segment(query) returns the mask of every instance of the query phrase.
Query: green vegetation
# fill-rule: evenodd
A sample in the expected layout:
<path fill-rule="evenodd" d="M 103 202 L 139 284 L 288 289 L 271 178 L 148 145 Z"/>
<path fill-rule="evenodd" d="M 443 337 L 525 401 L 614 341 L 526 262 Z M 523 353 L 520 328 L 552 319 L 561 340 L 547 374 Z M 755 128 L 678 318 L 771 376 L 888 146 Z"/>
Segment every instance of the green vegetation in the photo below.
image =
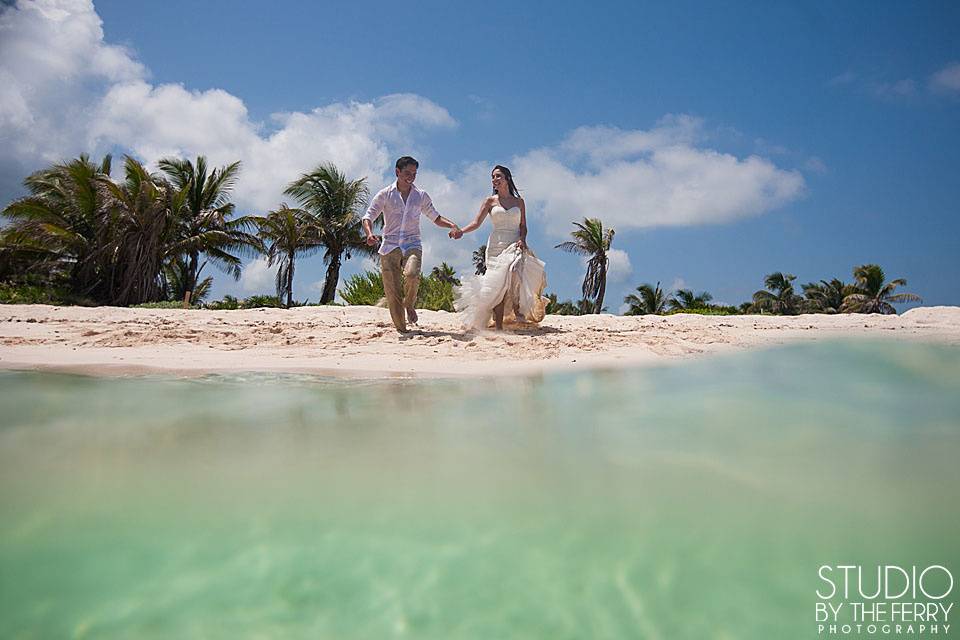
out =
<path fill-rule="evenodd" d="M 481 244 L 472 254 L 472 259 L 475 269 L 475 273 L 477 276 L 486 274 L 486 244 Z"/>
<path fill-rule="evenodd" d="M 355 275 L 347 279 L 344 286 L 339 292 L 342 298 L 350 305 L 362 305 L 375 306 L 385 297 L 382 275 L 379 271 L 366 271 Z"/>
<path fill-rule="evenodd" d="M 460 285 L 460 280 L 455 277 L 455 271 L 446 262 L 434 268 L 428 276 L 421 275 L 416 305 L 418 309 L 454 311 L 454 287 Z M 341 297 L 350 305 L 365 305 L 374 306 L 383 304 L 384 292 L 381 272 L 376 271 L 367 271 L 351 276 L 340 290 Z"/>
<path fill-rule="evenodd" d="M 183 309 L 183 302 L 172 301 L 161 301 L 145 303 L 134 305 L 130 305 L 134 308 L 157 309 Z M 199 309 L 199 305 L 191 305 L 186 308 L 189 309 Z"/>
<path fill-rule="evenodd" d="M 776 272 L 766 276 L 764 282 L 766 290 L 759 290 L 753 294 L 754 308 L 762 312 L 767 312 L 778 315 L 796 315 L 800 310 L 803 298 L 795 293 L 792 283 L 797 277 L 793 275 Z"/>
<path fill-rule="evenodd" d="M 886 283 L 884 272 L 878 265 L 868 264 L 856 267 L 853 271 L 856 284 L 847 284 L 838 278 L 802 285 L 804 296 L 796 294 L 792 284 L 797 277 L 789 273 L 775 272 L 767 275 L 764 280 L 765 289 L 755 292 L 752 301 L 733 306 L 711 304 L 712 296 L 707 291 L 695 295 L 691 289 L 679 289 L 666 302 L 668 310 L 664 311 L 662 301 L 665 295 L 657 283 L 656 288 L 644 283 L 637 288 L 639 295 L 631 294 L 623 299 L 630 308 L 625 315 L 692 313 L 704 315 L 731 315 L 754 314 L 791 315 L 802 313 L 897 313 L 892 303 L 921 301 L 920 297 L 911 293 L 894 294 L 896 287 L 906 285 L 906 279 L 897 279 Z"/>
<path fill-rule="evenodd" d="M 210 169 L 205 159 L 163 158 L 159 163 L 160 173 L 152 174 L 135 158 L 124 156 L 122 180 L 111 178 L 112 158 L 107 156 L 97 163 L 85 155 L 39 170 L 23 180 L 29 194 L 7 205 L 2 212 L 5 224 L 0 231 L 0 303 L 181 307 L 185 298 L 191 306 L 221 309 L 305 305 L 292 299 L 296 260 L 322 251 L 327 268 L 319 304 L 333 304 L 341 266 L 354 255 L 372 255 L 376 249 L 366 245 L 359 217 L 368 197 L 365 178 L 350 180 L 331 163 L 322 163 L 287 186 L 284 194 L 296 201 L 296 208 L 283 204 L 265 214 L 237 216 L 230 195 L 240 171 L 240 161 Z M 667 293 L 659 285 L 642 284 L 624 298 L 628 315 L 679 313 L 721 314 L 896 313 L 893 304 L 922 301 L 916 294 L 895 292 L 907 282 L 901 278 L 889 281 L 878 264 L 864 264 L 854 268 L 852 285 L 837 278 L 802 285 L 802 296 L 794 290 L 795 275 L 777 271 L 764 277 L 764 287 L 739 306 L 715 305 L 710 293 L 683 289 Z M 601 313 L 603 308 L 611 247 L 615 232 L 595 217 L 573 223 L 572 239 L 555 247 L 587 258 L 580 301 L 560 301 L 551 293 L 546 313 L 566 315 Z M 252 296 L 241 301 L 231 296 L 204 305 L 215 280 L 203 270 L 211 263 L 235 279 L 241 276 L 242 257 L 264 254 L 270 266 L 277 266 L 276 296 Z M 418 308 L 453 311 L 454 289 L 460 283 L 450 265 L 442 264 L 421 279 Z M 384 295 L 380 274 L 372 271 L 350 277 L 339 292 L 348 304 L 378 304 Z M 485 273 L 485 245 L 472 254 L 476 275 Z"/>
<path fill-rule="evenodd" d="M 907 280 L 900 278 L 885 283 L 885 274 L 880 266 L 873 264 L 856 267 L 853 273 L 856 283 L 854 292 L 844 297 L 841 311 L 868 313 L 895 314 L 895 310 L 891 303 L 910 302 L 914 301 L 921 302 L 921 298 L 915 294 L 909 293 L 894 294 L 893 291 L 899 286 L 906 286 Z"/>
<path fill-rule="evenodd" d="M 584 218 L 583 223 L 573 222 L 576 230 L 570 233 L 574 240 L 559 244 L 555 247 L 565 251 L 588 257 L 586 272 L 582 287 L 583 299 L 593 302 L 587 313 L 598 313 L 602 312 L 609 261 L 607 253 L 610 249 L 615 232 L 612 228 L 604 230 L 601 220 L 594 218 Z"/>
<path fill-rule="evenodd" d="M 342 259 L 349 259 L 353 254 L 372 255 L 376 253 L 376 248 L 367 245 L 360 221 L 361 213 L 365 207 L 368 193 L 364 179 L 350 180 L 331 163 L 320 165 L 311 172 L 302 176 L 288 186 L 284 193 L 298 201 L 304 220 L 314 235 L 306 234 L 305 241 L 308 245 L 315 240 L 325 249 L 323 258 L 327 269 L 320 304 L 331 303 L 335 296 Z M 288 304 L 292 297 L 293 258 L 290 256 L 288 295 Z M 278 296 L 282 295 L 278 284 Z"/>
<path fill-rule="evenodd" d="M 190 302 L 199 302 L 208 294 L 213 281 L 212 277 L 198 279 L 209 260 L 238 281 L 241 274 L 241 255 L 252 255 L 258 246 L 256 237 L 248 233 L 254 226 L 252 218 L 247 216 L 231 219 L 236 207 L 229 201 L 229 194 L 235 184 L 240 168 L 239 161 L 212 171 L 208 175 L 206 159 L 201 155 L 194 163 L 185 159 L 167 158 L 160 160 L 159 167 L 169 178 L 175 187 L 186 194 L 184 206 L 177 219 L 180 226 L 178 243 L 169 251 L 176 256 L 164 269 L 168 285 L 167 295 L 174 300 L 183 300 L 191 292 Z M 201 264 L 200 257 L 205 256 L 206 260 Z"/>
<path fill-rule="evenodd" d="M 69 304 L 69 292 L 62 288 L 56 289 L 45 286 L 25 284 L 0 283 L 0 304 L 41 304 L 56 305 Z"/>
<path fill-rule="evenodd" d="M 642 284 L 636 288 L 639 295 L 633 294 L 629 294 L 624 298 L 624 302 L 630 306 L 625 315 L 664 314 L 668 302 L 665 292 L 661 289 L 659 280 L 656 285 L 652 286 L 647 283 Z"/>

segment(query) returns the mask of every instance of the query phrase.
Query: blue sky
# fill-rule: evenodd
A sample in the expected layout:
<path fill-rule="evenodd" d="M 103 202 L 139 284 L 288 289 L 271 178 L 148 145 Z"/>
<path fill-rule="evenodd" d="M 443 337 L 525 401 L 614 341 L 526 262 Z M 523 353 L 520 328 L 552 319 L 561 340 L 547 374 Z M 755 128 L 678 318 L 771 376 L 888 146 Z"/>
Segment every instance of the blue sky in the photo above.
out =
<path fill-rule="evenodd" d="M 128 151 L 151 163 L 163 155 L 204 153 L 217 163 L 242 159 L 246 168 L 235 199 L 243 212 L 261 212 L 280 203 L 283 185 L 321 161 L 332 160 L 355 176 L 367 175 L 373 191 L 387 182 L 394 157 L 410 152 L 421 160 L 420 186 L 430 192 L 444 214 L 464 224 L 474 215 L 495 162 L 511 166 L 528 202 L 531 246 L 548 265 L 549 290 L 577 299 L 583 272 L 579 258 L 553 249 L 577 218 L 597 216 L 618 230 L 606 307 L 617 313 L 624 295 L 643 281 L 708 291 L 720 302 L 746 301 L 770 271 L 790 271 L 802 282 L 839 277 L 849 282 L 854 265 L 876 261 L 930 304 L 960 304 L 960 179 L 960 5 L 952 2 L 644 3 L 560 4 L 555 2 L 373 3 L 95 2 L 49 0 L 6 8 L 0 16 L 0 140 L 0 201 L 15 197 L 24 174 L 54 159 L 78 154 Z M 454 244 L 437 229 L 425 229 L 427 268 L 444 259 L 466 270 L 470 252 L 486 238 L 483 230 Z M 273 283 L 263 264 L 253 264 L 239 284 L 216 272 L 215 295 L 267 292 Z M 298 265 L 295 297 L 317 300 L 324 267 L 318 257 Z M 366 266 L 354 258 L 344 276 Z"/>

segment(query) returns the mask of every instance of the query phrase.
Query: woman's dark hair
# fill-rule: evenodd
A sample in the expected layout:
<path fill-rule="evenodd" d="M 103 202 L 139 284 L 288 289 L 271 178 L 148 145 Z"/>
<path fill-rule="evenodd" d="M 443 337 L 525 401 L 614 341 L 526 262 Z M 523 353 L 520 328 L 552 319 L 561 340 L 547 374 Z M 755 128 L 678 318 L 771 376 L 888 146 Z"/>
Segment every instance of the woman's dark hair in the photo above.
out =
<path fill-rule="evenodd" d="M 519 198 L 520 194 L 514 182 L 511 171 L 507 167 L 500 165 L 496 165 L 491 173 L 498 170 L 502 172 L 508 183 L 509 191 L 510 195 Z M 495 188 L 492 193 L 496 194 Z"/>
<path fill-rule="evenodd" d="M 411 164 L 419 168 L 419 162 L 414 158 L 410 156 L 403 156 L 396 161 L 396 169 L 401 171 L 407 166 Z"/>

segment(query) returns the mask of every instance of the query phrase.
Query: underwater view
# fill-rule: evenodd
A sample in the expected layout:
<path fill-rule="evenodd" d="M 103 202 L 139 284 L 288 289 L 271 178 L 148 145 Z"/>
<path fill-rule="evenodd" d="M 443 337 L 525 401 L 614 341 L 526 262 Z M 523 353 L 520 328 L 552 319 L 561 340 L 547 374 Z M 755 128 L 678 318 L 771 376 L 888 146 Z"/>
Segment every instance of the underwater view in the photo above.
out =
<path fill-rule="evenodd" d="M 0 638 L 805 638 L 818 637 L 815 609 L 821 565 L 960 566 L 960 349 L 922 344 L 833 341 L 632 370 L 574 373 L 528 378 L 362 381 L 270 374 L 111 378 L 35 372 L 0 372 Z"/>

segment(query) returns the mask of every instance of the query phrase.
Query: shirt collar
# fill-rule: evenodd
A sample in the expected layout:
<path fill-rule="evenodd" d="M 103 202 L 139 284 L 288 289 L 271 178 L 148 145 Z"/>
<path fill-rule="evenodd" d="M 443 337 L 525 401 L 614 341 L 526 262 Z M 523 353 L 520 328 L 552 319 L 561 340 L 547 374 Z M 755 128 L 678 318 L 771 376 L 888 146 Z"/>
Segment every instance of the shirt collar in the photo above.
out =
<path fill-rule="evenodd" d="M 390 189 L 391 193 L 395 192 L 399 193 L 399 190 L 397 186 L 397 181 L 395 180 L 390 184 Z M 415 184 L 411 186 L 411 193 L 419 193 L 420 191 Z"/>

